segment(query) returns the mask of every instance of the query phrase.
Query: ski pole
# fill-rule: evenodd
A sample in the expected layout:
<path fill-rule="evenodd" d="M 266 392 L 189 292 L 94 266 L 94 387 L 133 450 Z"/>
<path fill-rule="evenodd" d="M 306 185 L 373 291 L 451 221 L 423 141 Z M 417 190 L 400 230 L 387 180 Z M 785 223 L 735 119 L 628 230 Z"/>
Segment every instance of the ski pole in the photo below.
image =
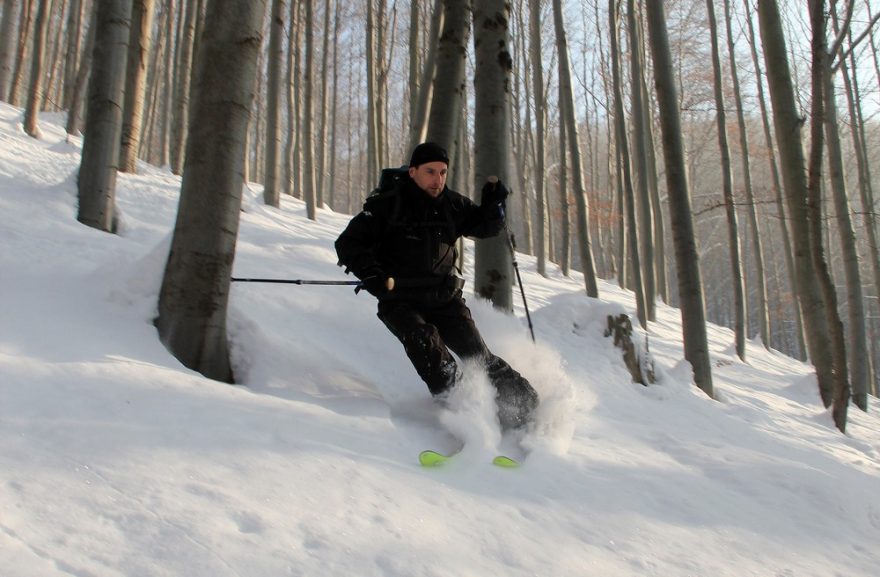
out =
<path fill-rule="evenodd" d="M 503 206 L 499 206 L 504 224 L 508 245 L 511 255 L 512 263 L 518 283 L 522 298 L 528 327 L 532 341 L 536 343 L 534 332 L 523 284 L 520 272 L 516 258 L 516 250 L 515 239 L 507 224 L 506 217 L 506 213 Z M 498 177 L 493 175 L 488 177 L 487 181 L 493 186 L 493 191 L 498 181 Z"/>
<path fill-rule="evenodd" d="M 231 277 L 231 282 L 238 282 L 265 283 L 285 284 L 306 285 L 341 286 L 354 286 L 358 287 L 362 286 L 362 281 L 356 280 L 352 281 L 344 280 L 315 280 L 293 279 L 250 278 Z M 386 282 L 386 289 L 390 291 L 394 289 L 394 278 L 388 278 Z"/>

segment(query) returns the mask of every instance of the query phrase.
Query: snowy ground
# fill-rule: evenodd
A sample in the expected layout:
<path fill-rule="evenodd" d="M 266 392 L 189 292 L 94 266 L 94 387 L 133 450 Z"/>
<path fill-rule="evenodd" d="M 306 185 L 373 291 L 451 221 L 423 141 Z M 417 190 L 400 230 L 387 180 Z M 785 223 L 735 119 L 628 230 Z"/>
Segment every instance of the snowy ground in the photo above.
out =
<path fill-rule="evenodd" d="M 820 403 L 810 367 L 750 342 L 747 364 L 734 358 L 730 330 L 710 328 L 717 402 L 695 389 L 682 359 L 678 311 L 662 305 L 648 336 L 661 382 L 648 388 L 631 383 L 618 352 L 602 334 L 607 314 L 633 309 L 632 296 L 604 282 L 601 301 L 585 297 L 581 278 L 535 275 L 533 258 L 519 256 L 538 342 L 531 344 L 522 316 L 508 317 L 469 297 L 486 342 L 533 382 L 543 399 L 538 427 L 524 442 L 533 450 L 521 468 L 507 471 L 489 464 L 499 442 L 485 380 L 474 367 L 450 412 L 436 410 L 398 345 L 376 318 L 372 298 L 347 288 L 236 284 L 231 298 L 230 329 L 239 387 L 212 382 L 182 367 L 159 343 L 152 323 L 180 182 L 166 171 L 141 164 L 140 175 L 119 175 L 118 201 L 123 227 L 118 236 L 101 233 L 76 223 L 76 179 L 80 142 L 66 142 L 58 115 L 42 117 L 42 141 L 23 135 L 20 110 L 0 103 L 0 573 L 5 577 L 444 576 L 876 576 L 880 527 L 880 419 L 852 408 L 847 436 L 838 433 Z M 285 197 L 281 211 L 263 206 L 254 186 L 246 192 L 235 275 L 341 280 L 332 242 L 349 217 L 320 210 L 317 223 L 306 220 L 302 203 Z M 465 452 L 442 469 L 422 469 L 415 460 L 421 448 L 446 448 L 451 442 L 442 425 L 468 440 Z"/>

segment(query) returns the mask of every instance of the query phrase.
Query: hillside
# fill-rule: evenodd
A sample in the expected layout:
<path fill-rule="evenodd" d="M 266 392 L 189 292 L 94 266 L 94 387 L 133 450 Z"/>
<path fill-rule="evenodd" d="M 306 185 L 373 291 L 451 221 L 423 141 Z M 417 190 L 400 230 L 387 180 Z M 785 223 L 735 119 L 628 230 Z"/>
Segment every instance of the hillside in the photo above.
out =
<path fill-rule="evenodd" d="M 519 308 L 512 318 L 469 296 L 468 300 L 487 344 L 529 378 L 543 398 L 537 426 L 522 442 L 531 452 L 519 469 L 499 469 L 489 463 L 501 444 L 484 375 L 474 366 L 447 411 L 436 408 L 396 342 L 376 317 L 372 298 L 343 287 L 235 284 L 231 298 L 230 335 L 238 386 L 221 385 L 184 368 L 161 346 L 151 323 L 175 214 L 179 180 L 166 170 L 142 165 L 139 175 L 119 175 L 117 203 L 123 222 L 119 236 L 102 233 L 76 223 L 76 178 L 80 142 L 66 142 L 60 116 L 42 116 L 43 140 L 31 140 L 21 131 L 21 110 L 0 103 L 0 561 L 3 577 L 57 577 L 500 576 L 867 576 L 877 574 L 880 519 L 880 418 L 851 409 L 848 435 L 839 434 L 820 402 L 810 367 L 749 342 L 747 364 L 734 357 L 730 330 L 709 328 L 718 402 L 696 390 L 681 355 L 679 311 L 662 305 L 647 337 L 660 381 L 649 388 L 631 383 L 618 352 L 602 334 L 606 315 L 634 308 L 632 295 L 603 282 L 600 301 L 585 297 L 581 277 L 539 277 L 532 257 L 519 256 L 538 344 L 532 345 Z M 308 221 L 302 203 L 286 197 L 280 210 L 263 206 L 258 185 L 245 191 L 235 275 L 341 280 L 332 242 L 350 217 L 321 209 L 317 222 Z M 464 452 L 442 469 L 421 469 L 415 458 L 423 448 L 444 448 L 453 443 L 447 430 L 468 441 Z"/>

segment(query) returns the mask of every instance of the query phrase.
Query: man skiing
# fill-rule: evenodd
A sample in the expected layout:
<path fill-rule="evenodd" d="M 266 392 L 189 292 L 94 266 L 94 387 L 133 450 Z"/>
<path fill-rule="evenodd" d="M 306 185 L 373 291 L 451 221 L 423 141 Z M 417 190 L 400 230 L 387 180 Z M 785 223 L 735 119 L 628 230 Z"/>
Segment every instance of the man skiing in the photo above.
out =
<path fill-rule="evenodd" d="M 501 182 L 485 184 L 480 206 L 446 186 L 449 157 L 441 146 L 429 142 L 418 145 L 412 153 L 407 173 L 390 190 L 377 192 L 367 199 L 361 212 L 352 219 L 335 244 L 340 263 L 362 281 L 362 287 L 378 299 L 378 317 L 401 342 L 408 357 L 434 397 L 441 397 L 455 385 L 461 374 L 450 350 L 462 360 L 477 359 L 485 365 L 489 379 L 497 392 L 498 416 L 503 430 L 517 428 L 526 424 L 538 403 L 538 395 L 527 380 L 487 348 L 462 297 L 463 279 L 456 275 L 456 241 L 462 236 L 485 238 L 495 236 L 503 229 L 504 203 L 509 193 Z"/>

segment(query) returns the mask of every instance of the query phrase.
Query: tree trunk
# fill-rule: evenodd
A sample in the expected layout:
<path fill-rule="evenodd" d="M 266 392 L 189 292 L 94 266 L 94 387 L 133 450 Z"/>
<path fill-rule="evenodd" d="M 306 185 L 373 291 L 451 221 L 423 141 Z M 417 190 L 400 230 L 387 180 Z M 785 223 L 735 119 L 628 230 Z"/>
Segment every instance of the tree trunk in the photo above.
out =
<path fill-rule="evenodd" d="M 15 36 L 15 26 L 16 22 L 15 17 L 20 11 L 20 7 L 21 3 L 17 0 L 6 0 L 3 10 L 2 21 L 0 21 L 0 100 L 8 101 L 10 88 L 12 81 L 16 51 Z"/>
<path fill-rule="evenodd" d="M 543 276 L 548 275 L 546 270 L 549 244 L 549 232 L 546 187 L 545 163 L 546 159 L 545 144 L 545 119 L 546 115 L 545 108 L 546 101 L 543 74 L 543 65 L 541 45 L 541 0 L 529 0 L 529 46 L 532 70 L 532 88 L 535 111 L 536 132 L 533 139 L 535 150 L 534 154 L 535 160 L 535 189 L 537 209 L 537 243 L 535 249 L 537 257 L 537 273 Z"/>
<path fill-rule="evenodd" d="M 769 349 L 769 320 L 767 302 L 767 288 L 761 235 L 752 183 L 747 127 L 744 114 L 737 66 L 730 8 L 730 0 L 724 0 L 723 6 L 724 10 L 731 79 L 733 84 L 733 92 L 735 101 L 741 153 L 744 186 L 746 195 L 747 210 L 752 236 L 752 249 L 754 254 L 756 278 L 754 290 L 758 298 L 757 307 L 755 311 L 758 321 L 758 331 L 765 347 Z"/>
<path fill-rule="evenodd" d="M 183 167 L 188 125 L 188 120 L 195 31 L 198 5 L 197 0 L 181 0 L 185 14 L 185 19 L 182 25 L 182 32 L 178 46 L 179 54 L 172 120 L 172 135 L 170 147 L 171 157 L 171 169 L 174 174 L 181 174 Z"/>
<path fill-rule="evenodd" d="M 622 95 L 622 80 L 620 74 L 620 56 L 617 37 L 617 0 L 609 0 L 609 18 L 612 83 L 615 136 L 624 190 L 623 201 L 625 208 L 627 239 L 630 250 L 629 261 L 637 307 L 637 316 L 642 327 L 647 328 L 648 319 L 645 295 L 643 274 L 640 257 L 639 230 L 636 217 L 634 185 L 632 181 L 631 164 Z M 639 115 L 642 111 L 635 111 L 634 115 Z"/>
<path fill-rule="evenodd" d="M 66 124 L 66 131 L 68 135 L 75 135 L 79 132 L 86 91 L 92 64 L 92 55 L 94 48 L 97 25 L 97 2 L 91 7 L 90 24 L 85 43 L 82 50 L 82 54 L 79 60 L 80 63 L 72 93 L 70 107 L 68 111 L 68 118 Z"/>
<path fill-rule="evenodd" d="M 807 213 L 807 196 L 808 188 L 801 130 L 804 122 L 797 109 L 780 14 L 775 0 L 759 0 L 758 5 L 759 24 L 771 101 L 782 175 L 792 228 L 796 281 L 795 288 L 802 310 L 810 358 L 816 370 L 820 393 L 826 406 L 830 406 L 833 396 L 834 381 L 832 363 L 831 343 L 824 302 L 816 279 L 818 272 L 813 261 L 810 246 L 810 225 Z"/>
<path fill-rule="evenodd" d="M 81 164 L 78 176 L 79 221 L 94 228 L 108 232 L 115 232 L 115 190 L 122 118 L 126 62 L 131 20 L 131 3 L 126 0 L 96 0 L 96 12 L 97 16 L 94 51 L 92 55 L 93 70 L 89 85 L 88 108 L 86 120 L 87 129 L 83 140 Z"/>
<path fill-rule="evenodd" d="M 829 156 L 830 178 L 835 210 L 837 214 L 837 227 L 840 239 L 846 287 L 848 318 L 849 371 L 854 399 L 859 406 L 867 407 L 867 383 L 869 372 L 868 364 L 864 301 L 856 238 L 850 213 L 851 212 L 846 185 L 837 116 L 835 91 L 831 68 L 831 55 L 827 55 L 828 64 L 823 70 L 823 79 L 825 99 L 825 131 Z M 845 392 L 836 392 L 835 399 L 842 395 L 849 399 L 849 383 L 847 383 Z"/>
<path fill-rule="evenodd" d="M 846 61 L 842 61 L 840 65 L 841 76 L 844 82 L 847 104 L 850 118 L 851 134 L 857 167 L 858 184 L 863 216 L 863 227 L 866 234 L 875 292 L 880 285 L 880 256 L 876 231 L 876 218 L 872 209 L 874 205 L 871 178 L 870 164 L 867 160 L 868 150 L 864 134 L 865 124 L 862 113 L 861 98 L 858 83 L 858 75 L 854 74 L 851 79 Z M 875 393 L 876 384 L 871 366 L 871 356 L 866 356 L 866 366 L 865 389 L 861 390 L 860 381 L 853 369 L 853 400 L 860 409 L 867 410 L 868 404 L 867 393 Z M 850 61 L 853 70 L 857 70 L 857 64 L 850 50 Z M 857 355 L 859 350 L 866 350 L 851 346 L 852 355 Z M 835 17 L 835 34 L 839 33 L 839 28 Z M 865 313 L 866 320 L 870 314 Z M 850 46 L 853 41 L 850 36 Z"/>
<path fill-rule="evenodd" d="M 695 240 L 679 112 L 679 104 L 667 31 L 663 2 L 647 2 L 646 10 L 660 120 L 676 264 L 685 357 L 692 365 L 696 385 L 710 397 L 714 396 L 705 315 L 705 307 L 699 261 Z"/>
<path fill-rule="evenodd" d="M 782 247 L 788 281 L 793 294 L 796 290 L 796 273 L 791 238 L 787 221 L 785 217 L 786 211 L 779 171 L 763 86 L 763 77 L 757 51 L 757 46 L 751 14 L 750 0 L 743 0 L 751 54 L 756 76 L 757 99 L 760 106 L 766 153 L 771 174 L 771 181 L 777 208 L 779 226 L 782 239 Z M 792 315 L 795 320 L 795 337 L 797 345 L 797 354 L 802 361 L 805 357 L 806 347 L 803 318 L 799 302 L 795 296 L 792 300 Z"/>
<path fill-rule="evenodd" d="M 377 98 L 378 82 L 378 73 L 376 69 L 378 65 L 378 58 L 376 46 L 375 0 L 367 0 L 366 30 L 365 39 L 366 45 L 367 71 L 367 168 L 365 176 L 369 183 L 378 182 L 378 178 L 381 168 L 380 162 L 379 117 L 379 103 Z"/>
<path fill-rule="evenodd" d="M 568 193 L 568 136 L 565 122 L 559 122 L 559 176 L 558 180 L 560 211 L 562 221 L 560 234 L 561 244 L 558 257 L 562 274 L 566 277 L 570 275 L 571 261 L 571 212 Z M 565 113 L 566 100 L 563 96 L 561 84 L 558 88 L 559 116 L 564 119 Z"/>
<path fill-rule="evenodd" d="M 267 112 L 266 127 L 264 178 L 264 203 L 277 208 L 280 204 L 281 187 L 279 181 L 279 173 L 281 142 L 280 120 L 281 68 L 284 58 L 284 53 L 282 45 L 282 37 L 285 31 L 285 17 L 286 7 L 285 0 L 272 0 L 267 67 L 267 87 L 266 108 Z"/>
<path fill-rule="evenodd" d="M 838 301 L 831 267 L 825 256 L 823 234 L 830 234 L 830 228 L 823 226 L 822 162 L 825 140 L 824 126 L 827 113 L 825 90 L 828 63 L 825 8 L 824 0 L 811 0 L 809 5 L 812 37 L 811 44 L 811 146 L 808 163 L 807 213 L 808 219 L 809 243 L 813 265 L 816 271 L 830 338 L 832 384 L 830 405 L 835 423 L 841 432 L 845 432 L 846 416 L 850 392 L 846 349 L 843 324 L 838 311 Z"/>
<path fill-rule="evenodd" d="M 142 128 L 147 60 L 152 44 L 152 27 L 154 8 L 154 0 L 134 0 L 132 12 L 132 31 L 127 60 L 127 69 L 120 156 L 120 171 L 134 173 L 136 169 Z"/>
<path fill-rule="evenodd" d="M 306 203 L 307 217 L 311 220 L 316 220 L 317 200 L 316 180 L 315 175 L 314 134 L 313 122 L 314 102 L 313 90 L 314 82 L 314 0 L 303 0 L 304 4 L 305 46 L 305 68 L 303 80 L 304 88 L 303 109 L 303 138 L 304 154 L 303 197 Z"/>
<path fill-rule="evenodd" d="M 418 112 L 418 104 L 421 85 L 420 54 L 421 6 L 421 0 L 410 0 L 409 5 L 410 9 L 409 32 L 408 44 L 409 48 L 408 69 L 408 108 L 410 127 L 411 130 Z"/>
<path fill-rule="evenodd" d="M 473 15 L 475 62 L 475 120 L 474 159 L 475 163 L 474 190 L 481 190 L 490 176 L 496 176 L 503 182 L 509 182 L 510 126 L 508 119 L 508 103 L 512 64 L 509 39 L 510 4 L 504 0 L 475 0 Z M 475 257 L 474 290 L 477 295 L 492 302 L 495 307 L 505 311 L 512 311 L 512 264 L 505 231 L 495 237 L 476 241 Z"/>
<path fill-rule="evenodd" d="M 71 0 L 67 20 L 67 26 L 68 39 L 65 58 L 63 83 L 64 91 L 63 107 L 69 110 L 72 102 L 71 98 L 79 65 L 80 52 L 82 48 L 81 38 L 82 34 L 83 11 L 84 5 L 82 0 Z"/>
<path fill-rule="evenodd" d="M 716 18 L 712 0 L 706 0 L 709 23 L 712 52 L 713 74 L 713 81 L 716 109 L 716 120 L 720 153 L 724 200 L 728 224 L 728 237 L 731 272 L 730 284 L 733 291 L 734 305 L 735 346 L 738 358 L 746 360 L 746 306 L 738 223 L 734 198 L 729 146 L 728 142 L 726 116 Z"/>
<path fill-rule="evenodd" d="M 336 194 L 337 147 L 338 129 L 338 97 L 339 75 L 339 59 L 338 55 L 340 16 L 340 2 L 336 0 L 334 18 L 332 70 L 333 74 L 330 121 L 331 130 L 330 135 L 330 161 L 328 178 L 329 182 L 327 187 L 330 207 L 336 211 L 339 207 Z"/>
<path fill-rule="evenodd" d="M 324 3 L 322 58 L 321 74 L 320 119 L 318 128 L 316 170 L 316 205 L 320 207 L 324 206 L 327 178 L 328 133 L 329 99 L 328 83 L 329 67 L 330 15 L 333 2 L 328 1 Z"/>
<path fill-rule="evenodd" d="M 559 81 L 561 98 L 566 101 L 563 108 L 564 116 L 561 121 L 566 123 L 566 133 L 571 156 L 572 179 L 574 183 L 578 220 L 578 243 L 587 296 L 594 298 L 599 297 L 598 284 L 593 261 L 589 225 L 589 210 L 584 184 L 582 162 L 575 110 L 567 41 L 564 27 L 561 0 L 553 0 L 554 23 L 558 56 Z"/>
<path fill-rule="evenodd" d="M 12 75 L 8 102 L 14 106 L 20 106 L 20 97 L 21 85 L 23 81 L 24 69 L 27 61 L 30 35 L 32 29 L 33 11 L 34 5 L 36 0 L 25 0 L 22 10 L 18 30 L 18 39 L 14 67 Z"/>
<path fill-rule="evenodd" d="M 444 0 L 443 28 L 438 41 L 436 63 L 436 78 L 441 81 L 434 83 L 432 104 L 428 123 L 426 140 L 436 142 L 446 149 L 450 158 L 454 158 L 457 150 L 463 98 L 465 90 L 467 47 L 470 31 L 470 20 L 472 13 L 472 0 Z M 450 172 L 454 171 L 456 167 L 451 167 Z"/>
<path fill-rule="evenodd" d="M 227 307 L 241 204 L 245 138 L 249 120 L 267 0 L 253 0 L 248 2 L 210 2 L 196 66 L 192 130 L 188 139 L 179 210 L 159 298 L 159 314 L 156 323 L 162 343 L 186 366 L 216 380 L 233 383 L 226 332 Z"/>
<path fill-rule="evenodd" d="M 43 89 L 44 65 L 46 46 L 46 37 L 49 23 L 48 13 L 50 0 L 39 0 L 39 4 L 35 24 L 35 29 L 30 78 L 27 103 L 24 116 L 23 126 L 25 133 L 34 138 L 39 138 L 38 117 L 42 108 L 43 96 Z"/>
<path fill-rule="evenodd" d="M 643 292 L 644 320 L 642 324 L 645 328 L 648 321 L 656 321 L 656 277 L 654 251 L 654 238 L 652 208 L 648 187 L 649 176 L 648 167 L 646 114 L 645 109 L 649 103 L 643 101 L 643 95 L 640 89 L 643 74 L 641 41 L 634 0 L 627 0 L 627 25 L 629 32 L 633 138 L 635 161 L 632 165 L 636 171 L 636 189 L 632 197 L 633 204 L 640 209 L 633 214 L 633 225 L 637 226 L 638 235 L 631 235 L 632 240 L 640 239 L 638 252 L 633 261 L 633 267 L 637 261 L 641 268 L 637 277 L 641 276 L 641 288 Z"/>
<path fill-rule="evenodd" d="M 426 139 L 428 111 L 433 101 L 433 92 L 436 64 L 436 57 L 439 40 L 439 35 L 443 22 L 443 6 L 444 0 L 435 0 L 432 12 L 430 32 L 426 41 L 427 49 L 427 55 L 422 66 L 422 71 L 415 111 L 410 121 L 410 150 Z"/>

